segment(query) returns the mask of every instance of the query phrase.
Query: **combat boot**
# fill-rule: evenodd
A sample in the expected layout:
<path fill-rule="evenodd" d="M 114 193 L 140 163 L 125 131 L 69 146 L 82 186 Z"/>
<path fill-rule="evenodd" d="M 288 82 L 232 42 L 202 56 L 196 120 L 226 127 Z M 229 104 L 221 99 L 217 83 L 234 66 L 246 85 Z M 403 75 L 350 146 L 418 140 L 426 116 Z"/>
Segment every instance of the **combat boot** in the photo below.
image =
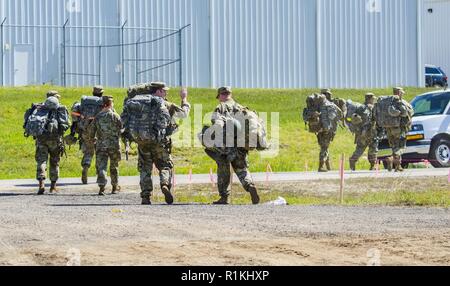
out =
<path fill-rule="evenodd" d="M 352 171 L 356 171 L 356 163 L 357 161 L 351 159 L 349 160 L 350 168 Z"/>
<path fill-rule="evenodd" d="M 221 196 L 219 200 L 212 203 L 215 205 L 226 205 L 230 204 L 228 202 L 228 196 Z"/>
<path fill-rule="evenodd" d="M 105 196 L 105 186 L 100 186 L 99 196 Z"/>
<path fill-rule="evenodd" d="M 401 165 L 401 160 L 400 156 L 394 156 L 394 161 L 393 165 L 394 163 L 395 172 L 403 172 L 404 170 Z"/>
<path fill-rule="evenodd" d="M 145 197 L 141 199 L 143 200 L 142 201 L 141 204 L 144 205 L 151 205 L 151 202 L 150 197 Z"/>
<path fill-rule="evenodd" d="M 252 186 L 251 185 L 248 189 L 248 191 L 250 194 L 252 202 L 252 204 L 256 205 L 259 204 L 260 200 L 260 198 L 257 192 L 257 191 L 256 187 Z"/>
<path fill-rule="evenodd" d="M 120 186 L 115 185 L 113 186 L 112 187 L 112 193 L 110 193 L 114 195 L 120 192 L 121 188 Z"/>
<path fill-rule="evenodd" d="M 87 167 L 83 167 L 82 174 L 82 179 L 81 177 L 82 183 L 82 184 L 87 185 L 88 183 L 88 174 L 89 168 Z"/>
<path fill-rule="evenodd" d="M 168 205 L 172 205 L 174 201 L 173 195 L 171 194 L 170 190 L 167 186 L 163 186 L 161 187 L 162 193 L 163 193 L 165 197 L 165 201 Z"/>
<path fill-rule="evenodd" d="M 45 184 L 44 180 L 39 180 L 39 188 L 38 195 L 43 195 L 45 192 Z"/>
<path fill-rule="evenodd" d="M 51 182 L 50 193 L 55 193 L 57 192 L 56 185 L 57 182 L 55 181 L 53 181 Z"/>
<path fill-rule="evenodd" d="M 329 158 L 327 161 L 326 159 L 325 165 L 326 163 L 326 167 L 328 171 L 331 171 L 331 166 Z"/>
<path fill-rule="evenodd" d="M 389 172 L 392 172 L 393 168 L 393 161 L 392 157 L 388 157 L 387 159 L 386 157 L 386 162 L 387 168 Z"/>
<path fill-rule="evenodd" d="M 328 172 L 328 170 L 324 168 L 324 165 L 325 163 L 322 159 L 319 164 L 319 168 L 318 172 Z"/>

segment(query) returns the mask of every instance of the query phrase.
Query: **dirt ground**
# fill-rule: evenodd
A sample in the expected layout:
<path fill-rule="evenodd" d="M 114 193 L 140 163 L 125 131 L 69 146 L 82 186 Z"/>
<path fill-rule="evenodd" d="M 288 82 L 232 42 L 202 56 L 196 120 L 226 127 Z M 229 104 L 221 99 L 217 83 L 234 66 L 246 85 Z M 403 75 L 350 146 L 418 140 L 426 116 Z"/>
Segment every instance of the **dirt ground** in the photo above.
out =
<path fill-rule="evenodd" d="M 383 265 L 450 265 L 450 211 L 442 208 L 305 206 L 232 205 L 228 206 L 213 206 L 206 204 L 178 204 L 170 206 L 160 203 L 149 206 L 140 206 L 138 190 L 130 188 L 115 196 L 97 197 L 95 185 L 88 189 L 66 188 L 55 195 L 37 196 L 31 191 L 15 192 L 0 191 L 0 265 L 213 265 Z M 180 195 L 188 190 L 178 189 Z"/>

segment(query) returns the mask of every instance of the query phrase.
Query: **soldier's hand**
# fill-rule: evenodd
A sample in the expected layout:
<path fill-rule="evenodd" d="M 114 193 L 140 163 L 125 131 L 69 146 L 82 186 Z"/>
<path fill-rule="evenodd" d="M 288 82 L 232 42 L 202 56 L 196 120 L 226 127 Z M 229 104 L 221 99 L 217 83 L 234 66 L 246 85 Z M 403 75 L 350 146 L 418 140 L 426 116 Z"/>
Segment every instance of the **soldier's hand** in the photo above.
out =
<path fill-rule="evenodd" d="M 183 102 L 185 102 L 187 99 L 188 95 L 188 91 L 186 87 L 183 87 L 180 92 L 180 97 Z"/>

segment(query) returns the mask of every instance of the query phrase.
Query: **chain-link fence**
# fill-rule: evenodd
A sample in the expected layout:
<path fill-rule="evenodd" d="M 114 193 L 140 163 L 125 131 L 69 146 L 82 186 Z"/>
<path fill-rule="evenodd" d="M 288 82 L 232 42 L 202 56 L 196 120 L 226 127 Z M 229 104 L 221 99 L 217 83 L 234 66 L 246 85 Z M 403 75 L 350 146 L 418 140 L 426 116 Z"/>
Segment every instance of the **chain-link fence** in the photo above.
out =
<path fill-rule="evenodd" d="M 0 45 L 1 49 L 0 82 L 1 86 L 17 86 L 39 84 L 50 84 L 66 86 L 89 86 L 97 84 L 102 84 L 106 86 L 125 87 L 132 84 L 154 80 L 163 80 L 172 85 L 183 85 L 183 33 L 190 25 L 177 29 L 140 27 L 128 27 L 126 21 L 120 26 L 71 26 L 68 19 L 62 26 L 40 25 L 23 25 L 9 24 L 6 18 L 0 23 Z"/>

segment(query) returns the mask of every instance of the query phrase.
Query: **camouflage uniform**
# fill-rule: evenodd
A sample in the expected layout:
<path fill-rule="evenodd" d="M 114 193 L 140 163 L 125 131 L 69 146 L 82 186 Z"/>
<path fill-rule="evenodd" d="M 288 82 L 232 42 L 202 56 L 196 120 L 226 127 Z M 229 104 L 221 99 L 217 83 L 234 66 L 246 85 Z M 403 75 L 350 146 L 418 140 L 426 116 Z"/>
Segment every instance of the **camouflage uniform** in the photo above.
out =
<path fill-rule="evenodd" d="M 40 183 L 40 189 L 39 194 L 43 194 L 44 190 L 43 182 L 46 180 L 47 170 L 47 163 L 50 162 L 50 179 L 52 183 L 51 192 L 56 191 L 56 183 L 59 178 L 59 165 L 61 157 L 64 152 L 64 145 L 63 138 L 64 132 L 69 128 L 69 124 L 68 120 L 63 122 L 58 122 L 60 133 L 56 136 L 42 136 L 35 138 L 35 144 L 36 148 L 35 155 L 35 159 L 37 167 L 36 170 L 36 178 Z M 53 97 L 60 98 L 58 92 L 54 91 L 47 92 L 47 98 Z M 65 118 L 69 117 L 67 109 L 63 106 L 62 106 L 65 113 L 66 113 Z"/>
<path fill-rule="evenodd" d="M 318 143 L 320 147 L 319 164 L 319 172 L 323 172 L 327 170 L 330 171 L 331 169 L 329 149 L 330 144 L 334 140 L 337 130 L 337 125 L 330 130 L 318 132 L 317 137 Z M 342 114 L 346 114 L 345 105 L 345 101 L 342 105 L 343 100 L 339 99 L 332 99 L 332 94 L 330 89 L 323 89 L 321 92 L 322 95 L 326 96 L 327 100 L 331 103 L 335 105 L 341 110 Z M 325 163 L 326 167 L 326 170 L 322 168 Z M 341 119 L 344 120 L 344 117 Z"/>
<path fill-rule="evenodd" d="M 372 171 L 376 163 L 378 150 L 378 144 L 377 135 L 376 122 L 373 116 L 373 110 L 374 106 L 369 100 L 375 99 L 375 95 L 371 94 L 367 94 L 365 103 L 357 112 L 358 117 L 360 117 L 361 121 L 361 127 L 359 127 L 355 134 L 355 139 L 356 149 L 350 159 L 350 165 L 352 170 L 356 169 L 355 167 L 356 163 L 362 156 L 368 147 L 368 159 L 371 166 Z"/>
<path fill-rule="evenodd" d="M 388 158 L 388 165 L 390 165 L 390 161 L 392 161 L 396 171 L 403 171 L 401 164 L 401 159 L 402 151 L 406 146 L 407 139 L 407 135 L 411 128 L 411 115 L 413 108 L 408 102 L 404 100 L 398 95 L 394 95 L 394 106 L 389 111 L 393 116 L 397 116 L 401 117 L 400 126 L 392 128 L 385 128 L 386 133 L 389 143 L 389 144 L 392 149 L 392 158 Z M 404 93 L 403 89 L 399 87 L 394 88 L 394 94 L 400 93 Z"/>
<path fill-rule="evenodd" d="M 93 124 L 91 124 L 91 128 L 89 131 L 91 138 L 97 138 L 96 145 L 96 160 L 97 182 L 100 187 L 106 186 L 107 182 L 106 176 L 107 174 L 108 158 L 110 161 L 110 167 L 111 183 L 113 187 L 113 191 L 117 189 L 119 181 L 119 172 L 118 167 L 121 160 L 120 142 L 120 138 L 122 131 L 122 123 L 119 115 L 112 108 L 106 108 L 97 115 Z M 111 97 L 104 97 L 104 102 L 108 101 Z"/>
<path fill-rule="evenodd" d="M 244 148 L 224 146 L 226 147 L 213 149 L 207 148 L 205 151 L 207 155 L 216 161 L 218 167 L 217 172 L 218 179 L 217 183 L 218 187 L 218 191 L 221 198 L 216 204 L 226 204 L 229 194 L 229 188 L 231 177 L 231 172 L 230 165 L 232 166 L 244 189 L 251 194 L 253 203 L 255 204 L 259 203 L 259 199 L 256 188 L 249 171 L 249 161 L 248 159 L 249 151 Z M 211 120 L 212 124 L 219 126 L 221 128 L 225 127 L 224 116 L 231 113 L 237 109 L 241 110 L 244 108 L 231 98 L 227 101 L 219 104 L 214 111 Z M 231 93 L 232 92 L 230 87 L 223 87 L 218 90 L 219 95 L 224 92 Z"/>
<path fill-rule="evenodd" d="M 159 171 L 161 189 L 166 186 L 169 191 L 172 189 L 173 171 L 174 166 L 171 154 L 172 150 L 172 141 L 169 135 L 160 143 L 155 142 L 143 144 L 138 144 L 138 152 L 139 156 L 138 163 L 138 167 L 140 175 L 141 198 L 145 199 L 150 197 L 153 191 L 153 184 L 152 177 L 153 163 Z M 166 101 L 165 103 L 171 117 L 171 129 L 174 133 L 177 128 L 176 120 L 180 119 L 184 119 L 188 117 L 190 112 L 191 107 L 189 103 L 182 103 L 181 107 L 173 103 Z M 156 88 L 161 87 L 168 92 L 169 88 L 166 88 L 165 83 L 152 83 L 152 86 Z"/>
<path fill-rule="evenodd" d="M 84 132 L 78 128 L 79 121 L 83 119 L 80 118 L 81 112 L 81 106 L 79 103 L 75 103 L 72 108 L 72 115 L 73 123 L 71 132 L 73 136 L 76 133 L 80 134 L 80 150 L 82 151 L 83 155 L 81 162 L 81 166 L 83 169 L 82 179 L 84 183 L 87 183 L 87 173 L 90 168 L 92 164 L 92 161 L 94 157 L 96 149 L 95 144 L 96 144 L 95 137 L 91 137 L 88 132 Z M 95 86 L 93 89 L 93 96 L 102 97 L 104 91 L 102 86 Z"/>

